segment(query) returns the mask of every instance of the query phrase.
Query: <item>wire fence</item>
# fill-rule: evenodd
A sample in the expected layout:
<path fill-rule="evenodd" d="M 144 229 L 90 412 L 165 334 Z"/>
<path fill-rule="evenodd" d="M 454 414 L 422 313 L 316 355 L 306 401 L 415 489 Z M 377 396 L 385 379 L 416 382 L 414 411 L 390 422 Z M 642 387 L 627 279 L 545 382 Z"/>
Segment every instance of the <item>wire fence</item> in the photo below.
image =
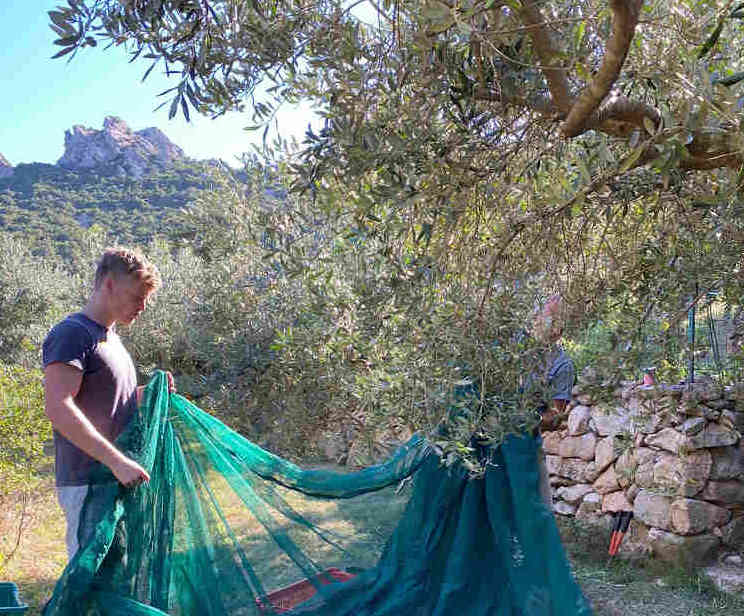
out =
<path fill-rule="evenodd" d="M 689 312 L 687 326 L 682 328 L 686 344 L 687 365 L 686 370 L 688 380 L 693 380 L 698 375 L 722 375 L 726 373 L 741 373 L 744 366 L 736 337 L 731 335 L 736 332 L 735 316 L 737 311 L 712 297 L 711 300 Z"/>

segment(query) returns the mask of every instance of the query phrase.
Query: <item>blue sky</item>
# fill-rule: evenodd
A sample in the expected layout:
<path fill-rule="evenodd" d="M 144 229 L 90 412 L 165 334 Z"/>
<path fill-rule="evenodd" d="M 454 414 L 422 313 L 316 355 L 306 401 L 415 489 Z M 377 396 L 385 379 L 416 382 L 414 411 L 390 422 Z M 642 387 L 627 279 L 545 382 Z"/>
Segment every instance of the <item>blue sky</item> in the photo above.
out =
<path fill-rule="evenodd" d="M 64 131 L 76 124 L 100 129 L 107 115 L 121 116 L 134 130 L 156 125 L 192 158 L 221 158 L 234 165 L 236 156 L 261 140 L 261 132 L 247 132 L 242 128 L 250 124 L 250 113 L 228 115 L 215 120 L 194 116 L 189 124 L 179 116 L 168 121 L 168 105 L 158 111 L 153 110 L 163 101 L 156 95 L 173 84 L 155 69 L 143 84 L 141 78 L 148 66 L 145 61 L 129 64 L 127 55 L 120 49 L 84 49 L 68 64 L 65 59 L 49 59 L 58 49 L 52 43 L 56 36 L 48 26 L 47 11 L 61 3 L 47 0 L 0 0 L 0 142 L 0 152 L 13 164 L 35 162 L 55 163 L 64 151 Z M 308 123 L 316 118 L 308 104 L 283 110 L 279 118 L 282 135 L 301 138 Z"/>

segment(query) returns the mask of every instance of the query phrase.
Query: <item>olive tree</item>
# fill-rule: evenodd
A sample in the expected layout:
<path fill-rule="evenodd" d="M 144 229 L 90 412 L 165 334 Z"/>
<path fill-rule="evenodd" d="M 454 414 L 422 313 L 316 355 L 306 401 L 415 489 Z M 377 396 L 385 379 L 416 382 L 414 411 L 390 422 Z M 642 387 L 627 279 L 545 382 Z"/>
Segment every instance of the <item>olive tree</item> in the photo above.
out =
<path fill-rule="evenodd" d="M 406 350 L 399 365 L 416 366 L 415 358 L 426 358 L 419 370 L 408 373 L 396 402 L 399 408 L 428 407 L 430 398 L 410 392 L 432 391 L 428 378 L 452 384 L 463 381 L 450 372 L 456 368 L 480 384 L 481 409 L 488 407 L 462 434 L 481 428 L 490 437 L 524 424 L 523 402 L 485 400 L 517 389 L 518 377 L 533 370 L 535 350 L 520 334 L 539 299 L 558 290 L 568 300 L 569 334 L 599 320 L 612 325 L 612 345 L 604 356 L 607 378 L 626 377 L 649 329 L 662 357 L 678 320 L 711 289 L 733 306 L 742 304 L 741 168 L 744 158 L 742 131 L 742 4 L 724 1 L 552 0 L 446 0 L 362 2 L 282 0 L 72 0 L 49 14 L 61 57 L 104 42 L 149 63 L 144 76 L 160 65 L 174 78 L 174 88 L 165 94 L 170 116 L 244 111 L 255 128 L 268 127 L 282 103 L 308 99 L 316 104 L 325 124 L 296 147 L 281 140 L 265 144 L 266 172 L 279 174 L 297 201 L 256 215 L 265 229 L 285 239 L 269 250 L 285 272 L 295 272 L 321 301 L 315 314 L 337 326 L 347 321 L 357 334 L 350 347 L 359 359 L 350 392 L 366 377 L 378 384 L 389 381 L 372 368 L 392 363 L 394 342 Z M 322 254 L 304 237 L 318 224 L 323 227 Z M 373 345 L 389 340 L 379 362 L 369 360 Z M 431 426 L 434 419 L 411 415 L 414 424 Z"/>

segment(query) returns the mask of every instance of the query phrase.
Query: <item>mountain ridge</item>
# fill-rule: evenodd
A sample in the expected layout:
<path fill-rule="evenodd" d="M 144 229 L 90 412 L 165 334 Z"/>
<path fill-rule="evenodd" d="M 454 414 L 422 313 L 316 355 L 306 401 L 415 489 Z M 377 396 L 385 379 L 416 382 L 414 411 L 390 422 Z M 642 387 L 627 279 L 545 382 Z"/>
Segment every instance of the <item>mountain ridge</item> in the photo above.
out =
<path fill-rule="evenodd" d="M 163 131 L 156 127 L 150 127 L 135 131 L 124 120 L 117 116 L 105 116 L 102 129 L 96 129 L 80 124 L 75 124 L 64 132 L 64 152 L 54 165 L 70 171 L 90 171 L 106 175 L 127 176 L 137 179 L 142 178 L 157 169 L 163 169 L 179 161 L 191 160 L 185 154 L 182 149 L 171 141 Z M 13 166 L 0 152 L 0 179 L 7 179 L 15 173 L 19 166 Z"/>

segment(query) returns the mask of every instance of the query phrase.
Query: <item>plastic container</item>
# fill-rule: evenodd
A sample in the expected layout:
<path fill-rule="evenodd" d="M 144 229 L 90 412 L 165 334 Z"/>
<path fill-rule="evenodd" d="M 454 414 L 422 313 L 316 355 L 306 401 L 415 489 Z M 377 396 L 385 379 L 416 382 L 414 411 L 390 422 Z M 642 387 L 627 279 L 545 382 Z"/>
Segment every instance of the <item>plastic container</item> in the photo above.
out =
<path fill-rule="evenodd" d="M 265 596 L 255 599 L 260 613 L 266 613 L 270 605 L 275 613 L 284 613 L 315 595 L 317 591 L 315 587 L 309 579 L 305 579 L 289 586 L 273 592 Z M 356 576 L 352 573 L 335 568 L 330 568 L 313 578 L 322 585 L 326 585 L 336 582 L 345 582 Z"/>
<path fill-rule="evenodd" d="M 29 607 L 25 604 L 21 604 L 19 598 L 18 589 L 15 583 L 9 582 L 0 582 L 0 616 L 23 615 Z"/>

